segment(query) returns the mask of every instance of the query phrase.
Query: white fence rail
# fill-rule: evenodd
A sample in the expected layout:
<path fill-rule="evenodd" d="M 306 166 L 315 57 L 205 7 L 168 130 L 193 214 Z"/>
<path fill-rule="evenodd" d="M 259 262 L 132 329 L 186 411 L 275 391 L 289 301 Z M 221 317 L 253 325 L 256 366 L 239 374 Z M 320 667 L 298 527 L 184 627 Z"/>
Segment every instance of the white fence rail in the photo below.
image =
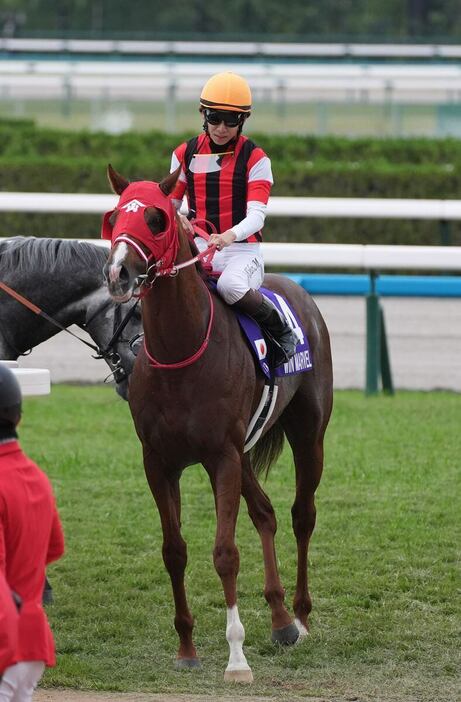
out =
<path fill-rule="evenodd" d="M 295 266 L 301 268 L 356 268 L 362 270 L 424 270 L 461 271 L 461 247 L 448 246 L 390 246 L 368 245 L 263 243 L 265 261 L 268 266 Z M 272 197 L 267 211 L 270 216 L 324 217 L 423 219 L 428 220 L 461 220 L 461 200 L 424 200 Z M 0 197 L 0 211 L 100 214 L 116 206 L 117 199 L 116 195 L 94 194 L 70 194 L 1 192 Z M 90 240 L 94 243 L 108 244 L 99 240 Z"/>
<path fill-rule="evenodd" d="M 265 262 L 267 266 L 287 266 L 300 268 L 357 269 L 366 271 L 395 270 L 414 270 L 461 271 L 461 247 L 427 246 L 403 246 L 336 244 L 308 244 L 264 243 L 263 248 Z"/>
<path fill-rule="evenodd" d="M 0 50 L 13 53 L 17 52 L 81 54 L 106 54 L 110 53 L 136 55 L 173 55 L 182 56 L 186 55 L 273 56 L 345 58 L 349 57 L 425 59 L 461 58 L 461 44 L 401 44 L 357 43 L 259 42 L 204 41 L 149 41 L 115 40 L 61 39 L 45 39 L 5 37 L 0 39 Z"/>
<path fill-rule="evenodd" d="M 419 199 L 330 198 L 289 197 L 271 197 L 268 206 L 268 216 L 355 218 L 446 220 L 461 220 L 461 200 Z M 100 214 L 114 207 L 117 202 L 117 196 L 110 194 L 78 194 L 22 192 L 0 192 L 0 211 L 42 213 L 46 212 L 92 214 Z"/>
<path fill-rule="evenodd" d="M 279 62 L 269 62 L 262 60 L 230 61 L 228 67 L 241 73 L 248 81 L 258 100 L 271 100 L 277 103 L 293 102 L 300 103 L 313 100 L 384 103 L 403 102 L 430 104 L 446 103 L 459 104 L 461 91 L 461 67 L 457 62 L 444 64 L 365 63 Z M 207 53 L 208 61 L 186 60 L 182 62 L 146 59 L 130 61 L 119 59 L 94 61 L 89 59 L 68 61 L 33 58 L 0 60 L 0 93 L 3 98 L 66 98 L 90 99 L 95 98 L 155 100 L 197 100 L 200 91 L 209 76 L 222 70 L 223 63 Z"/>

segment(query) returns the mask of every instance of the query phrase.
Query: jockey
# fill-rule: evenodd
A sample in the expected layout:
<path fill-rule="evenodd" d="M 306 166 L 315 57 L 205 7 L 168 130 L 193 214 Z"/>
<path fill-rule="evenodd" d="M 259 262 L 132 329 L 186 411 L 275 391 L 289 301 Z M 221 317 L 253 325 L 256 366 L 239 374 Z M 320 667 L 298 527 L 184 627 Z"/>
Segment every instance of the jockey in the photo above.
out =
<path fill-rule="evenodd" d="M 190 218 L 210 221 L 218 233 L 212 234 L 207 242 L 198 236 L 195 240 L 199 251 L 216 244 L 217 250 L 213 260 L 213 269 L 221 273 L 217 283 L 219 295 L 230 305 L 251 316 L 277 344 L 276 366 L 286 362 L 296 352 L 297 336 L 278 310 L 258 289 L 263 284 L 264 264 L 260 245 L 269 196 L 273 180 L 270 160 L 263 150 L 242 134 L 243 125 L 250 115 L 252 106 L 251 91 L 245 79 L 231 72 L 215 74 L 205 84 L 200 97 L 200 112 L 203 117 L 203 133 L 178 146 L 172 154 L 171 173 L 181 167 L 177 183 L 171 197 L 176 208 L 181 206 L 184 194 L 187 198 Z M 181 221 L 188 231 L 194 233 L 187 216 L 180 215 Z"/>

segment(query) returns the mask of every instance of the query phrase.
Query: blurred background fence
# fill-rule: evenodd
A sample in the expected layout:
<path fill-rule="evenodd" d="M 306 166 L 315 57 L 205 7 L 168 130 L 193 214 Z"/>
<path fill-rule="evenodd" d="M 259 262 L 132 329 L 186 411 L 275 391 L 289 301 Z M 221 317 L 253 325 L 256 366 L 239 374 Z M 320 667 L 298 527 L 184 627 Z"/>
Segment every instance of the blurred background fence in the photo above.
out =
<path fill-rule="evenodd" d="M 255 108 L 246 132 L 294 133 L 319 135 L 334 134 L 348 136 L 415 136 L 432 137 L 461 136 L 461 46 L 456 44 L 367 44 L 137 41 L 3 38 L 0 42 L 0 117 L 32 117 L 40 124 L 65 128 L 85 128 L 116 133 L 132 130 L 158 129 L 173 132 L 195 129 L 199 124 L 196 100 L 207 77 L 220 70 L 235 70 L 247 78 L 252 88 Z"/>

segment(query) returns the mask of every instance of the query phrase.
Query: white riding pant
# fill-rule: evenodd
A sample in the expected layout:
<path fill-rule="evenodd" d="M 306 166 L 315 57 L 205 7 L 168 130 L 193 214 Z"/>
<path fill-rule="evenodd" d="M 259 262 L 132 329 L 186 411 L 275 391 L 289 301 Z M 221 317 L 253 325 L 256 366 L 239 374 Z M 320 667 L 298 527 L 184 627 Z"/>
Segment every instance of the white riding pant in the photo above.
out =
<path fill-rule="evenodd" d="M 261 286 L 264 276 L 264 263 L 261 250 L 261 245 L 257 243 L 246 243 L 236 242 L 215 253 L 212 262 L 213 270 L 221 272 L 217 284 L 218 292 L 227 304 L 231 305 L 237 302 L 251 289 L 257 289 Z M 200 252 L 206 249 L 207 245 L 204 239 L 197 236 L 194 240 Z"/>
<path fill-rule="evenodd" d="M 25 662 L 20 662 L 7 668 L 4 672 L 0 682 L 0 702 L 31 702 L 34 691 L 44 672 L 45 666 L 44 661 L 27 661 Z"/>

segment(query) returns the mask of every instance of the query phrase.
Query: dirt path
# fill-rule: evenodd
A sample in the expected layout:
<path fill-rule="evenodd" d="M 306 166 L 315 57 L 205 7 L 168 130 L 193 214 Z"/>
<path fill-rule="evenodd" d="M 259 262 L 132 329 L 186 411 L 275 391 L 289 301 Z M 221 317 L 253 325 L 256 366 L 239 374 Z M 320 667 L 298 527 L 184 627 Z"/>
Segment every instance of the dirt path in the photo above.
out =
<path fill-rule="evenodd" d="M 224 697 L 192 695 L 149 694 L 137 693 L 119 693 L 93 692 L 59 689 L 47 690 L 39 689 L 34 695 L 34 702 L 275 702 L 275 698 L 259 697 L 226 696 Z M 346 702 L 346 700 L 328 700 L 325 698 L 314 698 L 310 697 L 301 699 L 305 702 Z M 292 698 L 291 702 L 295 702 L 302 698 Z"/>

